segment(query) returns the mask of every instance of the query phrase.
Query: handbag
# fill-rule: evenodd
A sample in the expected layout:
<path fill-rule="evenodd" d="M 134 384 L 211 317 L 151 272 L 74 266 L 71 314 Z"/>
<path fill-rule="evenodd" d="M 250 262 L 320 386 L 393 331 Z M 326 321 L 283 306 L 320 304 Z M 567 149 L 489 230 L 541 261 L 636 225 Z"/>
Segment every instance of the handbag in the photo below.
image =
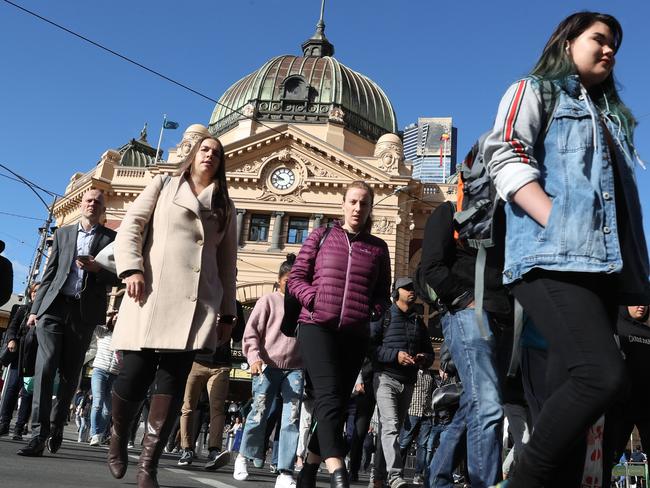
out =
<path fill-rule="evenodd" d="M 94 259 L 102 268 L 117 275 L 114 252 L 114 241 L 111 242 L 100 251 Z M 144 250 L 147 240 L 149 228 L 149 221 L 150 223 L 153 213 L 143 231 L 143 237 L 142 241 Z M 171 180 L 171 176 L 167 175 L 163 177 L 163 184 L 159 190 L 159 194 L 166 185 Z"/>
<path fill-rule="evenodd" d="M 16 347 L 14 351 L 9 351 L 8 344 L 11 341 L 5 340 L 0 348 L 0 363 L 4 366 L 8 366 L 15 360 L 18 355 L 18 347 Z"/>
<path fill-rule="evenodd" d="M 27 331 L 21 342 L 20 353 L 20 362 L 19 367 L 23 377 L 27 377 L 34 376 L 35 372 L 36 355 L 38 350 L 38 342 L 36 332 L 36 326 L 31 326 Z"/>
<path fill-rule="evenodd" d="M 299 316 L 302 309 L 302 305 L 298 300 L 291 292 L 288 285 L 286 286 L 284 298 L 284 313 L 280 329 L 283 334 L 288 337 L 296 337 Z M 317 252 L 321 247 L 329 234 L 331 227 L 327 227 L 324 232 L 319 242 Z"/>
<path fill-rule="evenodd" d="M 434 411 L 445 410 L 449 410 L 459 404 L 461 395 L 463 391 L 462 383 L 458 382 L 452 382 L 442 385 L 435 390 L 432 395 L 432 407 Z"/>

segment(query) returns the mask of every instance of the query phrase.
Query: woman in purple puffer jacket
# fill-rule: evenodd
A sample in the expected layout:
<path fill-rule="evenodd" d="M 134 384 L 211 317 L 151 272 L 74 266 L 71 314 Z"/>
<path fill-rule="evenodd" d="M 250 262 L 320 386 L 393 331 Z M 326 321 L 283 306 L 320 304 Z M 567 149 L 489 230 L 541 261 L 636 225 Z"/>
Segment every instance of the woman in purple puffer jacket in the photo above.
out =
<path fill-rule="evenodd" d="M 390 303 L 390 258 L 387 245 L 383 240 L 370 234 L 372 224 L 371 213 L 374 195 L 370 186 L 362 181 L 353 181 L 346 189 L 342 206 L 345 219 L 328 230 L 322 227 L 313 231 L 304 243 L 292 269 L 288 286 L 303 307 L 299 319 L 298 340 L 301 354 L 312 385 L 315 401 L 314 416 L 318 424 L 309 443 L 309 453 L 297 480 L 297 488 L 314 488 L 318 466 L 323 458 L 331 475 L 331 487 L 348 488 L 349 482 L 343 459 L 345 451 L 342 429 L 346 407 L 367 350 L 370 321 L 381 316 Z"/>

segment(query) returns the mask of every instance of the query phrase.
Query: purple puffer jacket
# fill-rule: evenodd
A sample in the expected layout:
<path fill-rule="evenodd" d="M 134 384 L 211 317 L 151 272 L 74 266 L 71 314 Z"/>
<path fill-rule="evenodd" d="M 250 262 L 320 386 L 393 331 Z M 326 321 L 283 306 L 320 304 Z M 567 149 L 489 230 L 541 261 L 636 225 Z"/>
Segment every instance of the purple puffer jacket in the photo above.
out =
<path fill-rule="evenodd" d="M 378 318 L 390 304 L 390 257 L 387 245 L 383 240 L 368 233 L 362 233 L 350 242 L 347 232 L 336 223 L 318 249 L 326 228 L 322 227 L 314 230 L 305 241 L 295 261 L 289 278 L 288 287 L 303 307 L 299 317 L 299 324 L 317 324 L 336 329 L 347 330 L 362 334 L 368 334 L 368 324 L 374 311 Z"/>

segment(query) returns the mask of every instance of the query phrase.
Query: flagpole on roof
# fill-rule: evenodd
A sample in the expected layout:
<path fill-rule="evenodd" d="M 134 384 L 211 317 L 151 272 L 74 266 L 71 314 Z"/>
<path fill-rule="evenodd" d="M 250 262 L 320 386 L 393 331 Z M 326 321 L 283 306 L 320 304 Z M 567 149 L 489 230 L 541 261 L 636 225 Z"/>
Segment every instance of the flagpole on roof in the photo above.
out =
<path fill-rule="evenodd" d="M 161 158 L 160 157 L 160 145 L 161 147 L 162 138 L 165 126 L 166 118 L 166 114 L 164 114 L 163 118 L 163 122 L 161 128 L 159 138 L 155 155 L 155 160 L 156 164 Z"/>

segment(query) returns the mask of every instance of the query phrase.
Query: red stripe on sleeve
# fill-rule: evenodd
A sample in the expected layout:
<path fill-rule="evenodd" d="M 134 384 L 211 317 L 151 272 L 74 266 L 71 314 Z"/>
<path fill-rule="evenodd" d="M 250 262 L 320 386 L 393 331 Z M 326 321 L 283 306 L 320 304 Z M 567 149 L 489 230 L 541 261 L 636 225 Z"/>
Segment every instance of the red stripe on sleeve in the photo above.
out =
<path fill-rule="evenodd" d="M 522 97 L 526 82 L 525 80 L 521 80 L 518 84 L 512 104 L 506 118 L 506 124 L 504 141 L 510 143 L 516 153 L 524 163 L 528 164 L 530 161 L 521 143 L 517 140 L 513 138 L 514 126 L 514 122 L 522 101 Z"/>

